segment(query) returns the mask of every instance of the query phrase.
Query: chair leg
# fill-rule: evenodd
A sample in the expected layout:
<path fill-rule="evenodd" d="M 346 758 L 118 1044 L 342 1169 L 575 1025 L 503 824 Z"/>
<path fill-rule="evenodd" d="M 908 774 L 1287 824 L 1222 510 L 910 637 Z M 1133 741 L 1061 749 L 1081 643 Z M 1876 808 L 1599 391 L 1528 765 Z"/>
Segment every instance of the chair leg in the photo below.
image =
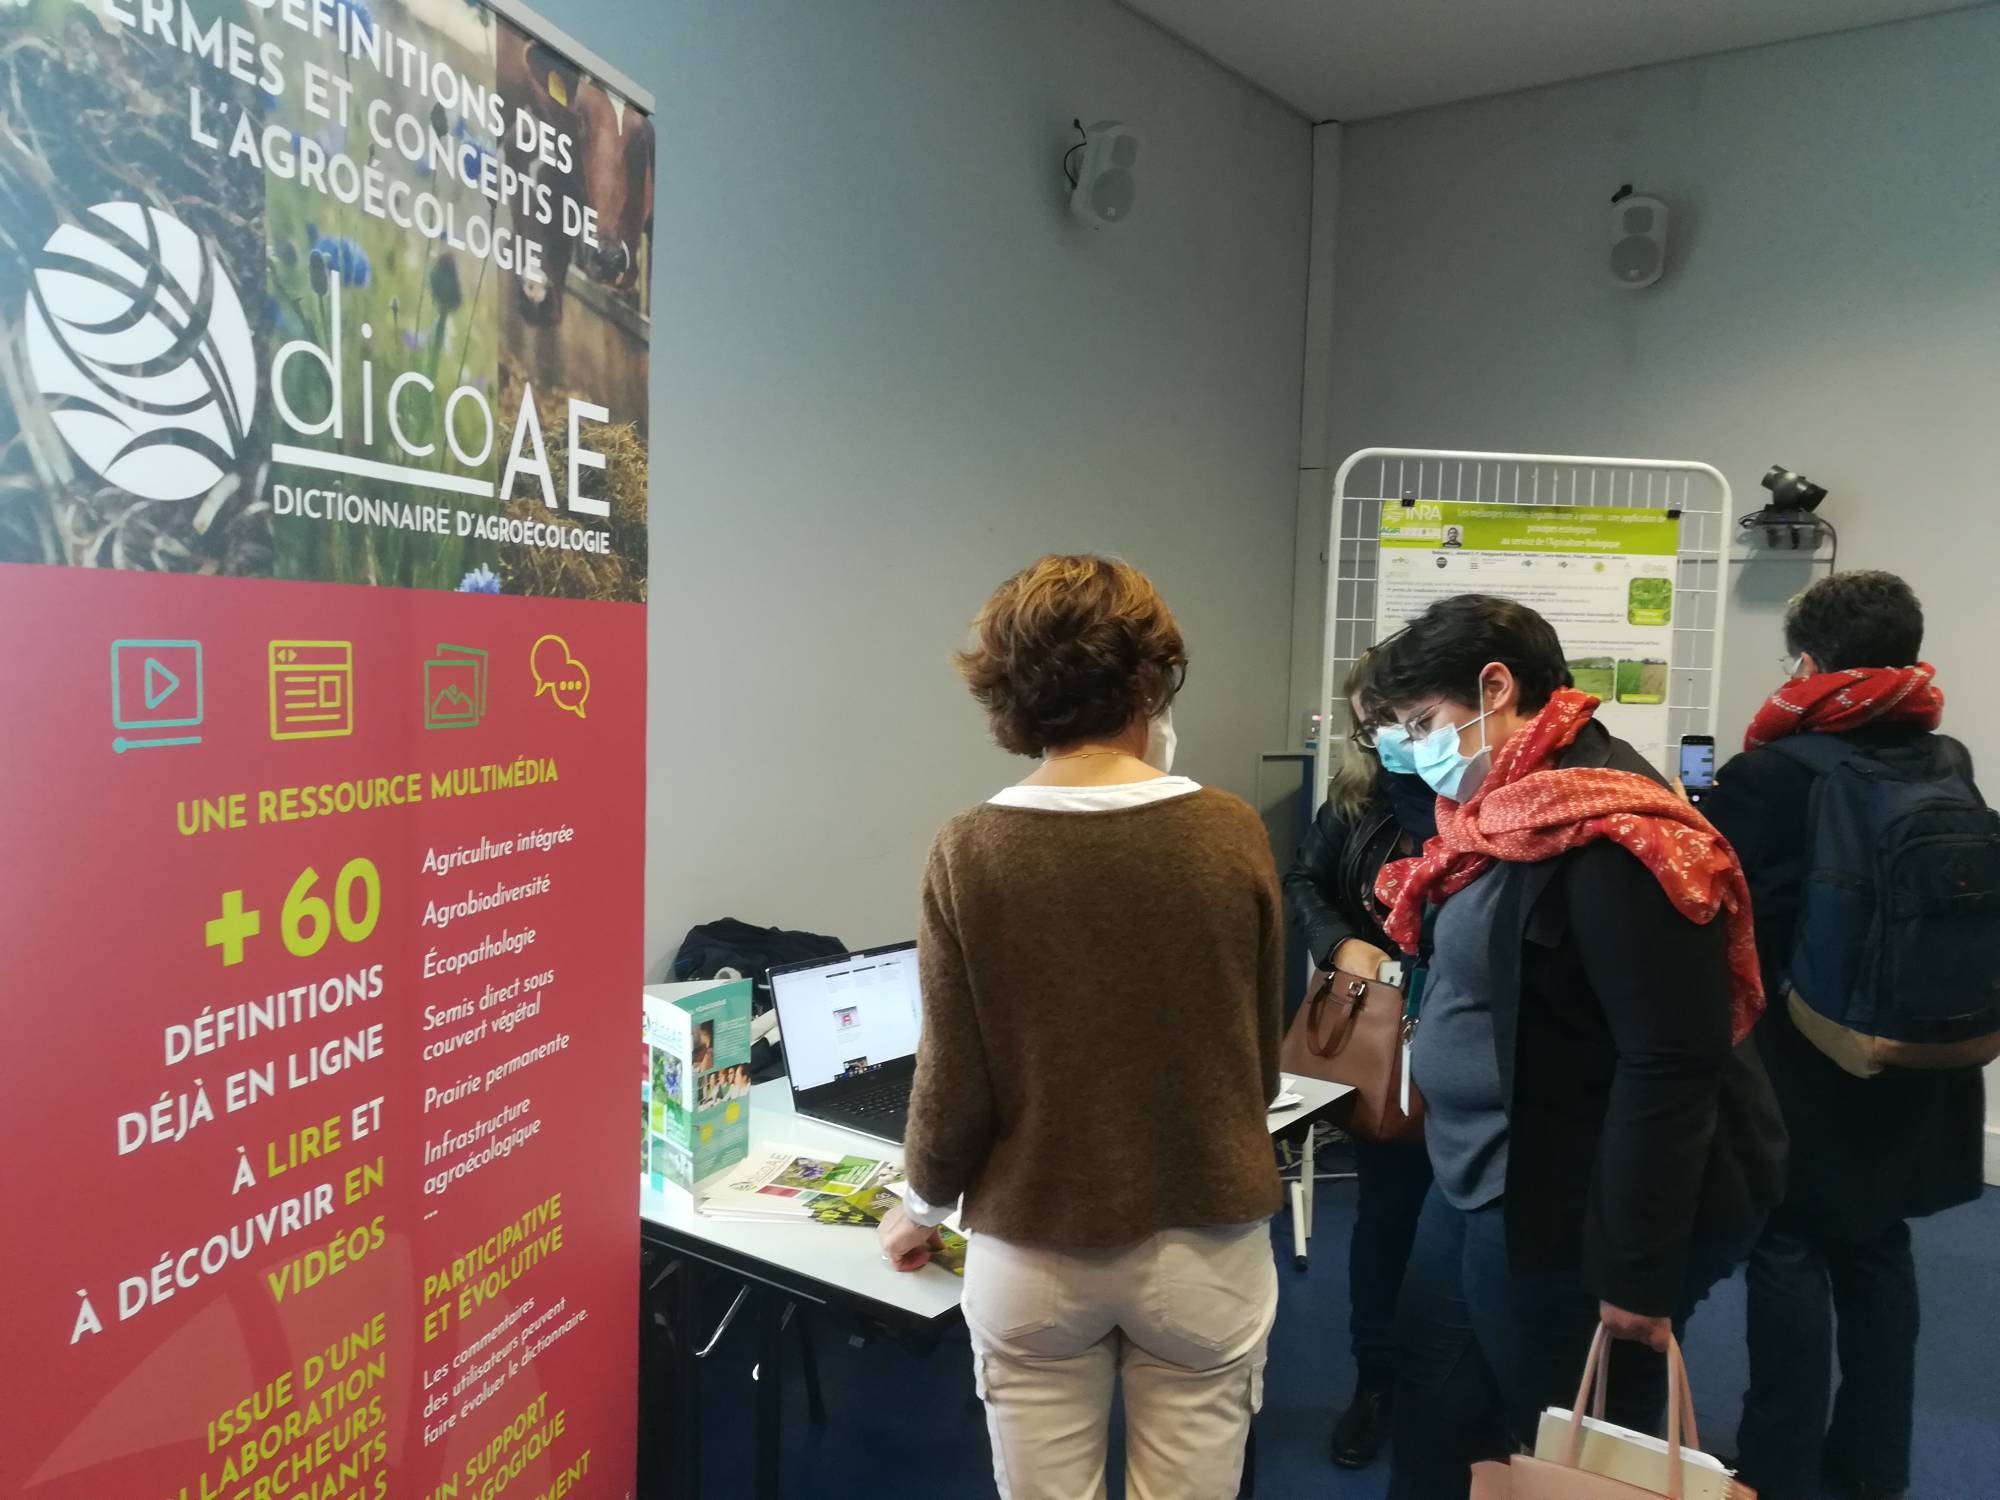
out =
<path fill-rule="evenodd" d="M 794 1304 L 791 1311 L 798 1338 L 802 1370 L 807 1398 L 809 1420 L 814 1427 L 825 1427 L 826 1413 L 816 1353 L 816 1346 L 807 1311 Z"/>

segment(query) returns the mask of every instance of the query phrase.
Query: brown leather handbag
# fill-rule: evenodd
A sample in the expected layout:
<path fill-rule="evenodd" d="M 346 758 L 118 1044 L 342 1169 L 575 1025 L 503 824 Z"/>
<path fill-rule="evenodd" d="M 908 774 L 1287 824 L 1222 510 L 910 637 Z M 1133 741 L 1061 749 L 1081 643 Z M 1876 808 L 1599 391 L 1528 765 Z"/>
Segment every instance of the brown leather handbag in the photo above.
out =
<path fill-rule="evenodd" d="M 1381 1142 L 1416 1140 L 1422 1135 L 1423 1102 L 1412 1080 L 1407 1114 L 1401 1107 L 1405 995 L 1401 988 L 1338 970 L 1315 970 L 1306 1001 L 1298 1011 L 1281 1045 L 1280 1066 L 1288 1072 L 1353 1086 L 1356 1091 L 1348 1132 L 1365 1140 Z"/>

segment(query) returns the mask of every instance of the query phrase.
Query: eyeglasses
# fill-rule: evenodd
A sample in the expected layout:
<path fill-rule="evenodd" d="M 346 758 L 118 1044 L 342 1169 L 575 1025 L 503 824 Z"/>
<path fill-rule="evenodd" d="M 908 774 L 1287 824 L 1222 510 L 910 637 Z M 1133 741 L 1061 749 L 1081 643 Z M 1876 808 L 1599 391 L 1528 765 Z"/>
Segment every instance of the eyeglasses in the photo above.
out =
<path fill-rule="evenodd" d="M 1377 748 L 1377 738 L 1382 725 L 1372 722 L 1357 726 L 1349 736 L 1350 742 L 1362 749 L 1373 750 Z"/>
<path fill-rule="evenodd" d="M 1170 661 L 1165 664 L 1170 675 L 1170 689 L 1172 694 L 1177 696 L 1184 686 L 1189 662 L 1183 658 Z"/>
<path fill-rule="evenodd" d="M 1434 726 L 1433 721 L 1444 706 L 1444 701 L 1440 699 L 1410 719 L 1400 721 L 1412 741 L 1421 740 L 1429 734 Z"/>

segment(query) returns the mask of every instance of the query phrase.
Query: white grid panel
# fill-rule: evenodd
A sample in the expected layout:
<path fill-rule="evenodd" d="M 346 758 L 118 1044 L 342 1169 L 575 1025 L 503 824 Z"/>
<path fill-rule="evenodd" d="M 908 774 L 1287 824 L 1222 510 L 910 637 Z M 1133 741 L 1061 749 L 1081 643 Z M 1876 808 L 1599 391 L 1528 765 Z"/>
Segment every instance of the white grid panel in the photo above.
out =
<path fill-rule="evenodd" d="M 1368 447 L 1345 459 L 1335 477 L 1328 555 L 1328 585 L 1319 708 L 1323 716 L 1315 769 L 1323 797 L 1347 711 L 1336 697 L 1350 667 L 1375 640 L 1380 524 L 1383 507 L 1406 499 L 1479 503 L 1677 510 L 1681 516 L 1669 699 L 1669 744 L 1688 732 L 1714 734 L 1724 625 L 1724 593 L 1731 494 L 1727 480 L 1712 466 L 1693 462 Z"/>

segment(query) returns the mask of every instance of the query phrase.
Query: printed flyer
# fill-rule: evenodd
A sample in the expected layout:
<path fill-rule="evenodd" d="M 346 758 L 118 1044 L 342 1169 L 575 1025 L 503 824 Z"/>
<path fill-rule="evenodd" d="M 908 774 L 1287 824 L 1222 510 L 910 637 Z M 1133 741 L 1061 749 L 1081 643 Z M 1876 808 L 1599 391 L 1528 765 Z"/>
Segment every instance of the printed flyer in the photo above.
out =
<path fill-rule="evenodd" d="M 0 1057 L 0 1129 L 9 1143 L 0 1495 L 28 1500 L 559 1500 L 627 1500 L 633 1487 L 637 1261 L 627 1093 L 605 1085 L 640 1071 L 649 297 L 654 136 L 644 102 L 506 16 L 466 0 L 18 0 L 0 12 L 0 617 L 11 649 L 6 799 L 0 799 L 8 1045 Z"/>
<path fill-rule="evenodd" d="M 1542 614 L 1559 633 L 1576 686 L 1602 700 L 1599 721 L 1671 776 L 1669 702 L 1679 518 L 1665 510 L 1420 501 L 1384 504 L 1381 523 L 1381 574 L 1377 597 L 1377 640 L 1404 626 L 1438 598 L 1478 592 L 1515 599 Z"/>

